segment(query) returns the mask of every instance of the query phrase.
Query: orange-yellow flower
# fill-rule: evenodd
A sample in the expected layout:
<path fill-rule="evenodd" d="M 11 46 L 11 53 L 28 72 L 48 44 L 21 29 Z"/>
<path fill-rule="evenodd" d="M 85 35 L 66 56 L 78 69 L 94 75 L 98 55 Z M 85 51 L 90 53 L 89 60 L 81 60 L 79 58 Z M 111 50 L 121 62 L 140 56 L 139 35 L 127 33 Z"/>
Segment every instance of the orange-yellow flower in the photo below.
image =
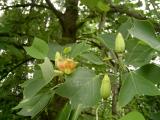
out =
<path fill-rule="evenodd" d="M 67 58 L 63 58 L 62 55 L 61 57 L 59 53 L 57 53 L 58 57 L 56 58 L 55 59 L 55 64 L 58 69 L 66 74 L 71 74 L 73 72 L 77 65 L 77 61 L 76 63 L 73 59 Z"/>

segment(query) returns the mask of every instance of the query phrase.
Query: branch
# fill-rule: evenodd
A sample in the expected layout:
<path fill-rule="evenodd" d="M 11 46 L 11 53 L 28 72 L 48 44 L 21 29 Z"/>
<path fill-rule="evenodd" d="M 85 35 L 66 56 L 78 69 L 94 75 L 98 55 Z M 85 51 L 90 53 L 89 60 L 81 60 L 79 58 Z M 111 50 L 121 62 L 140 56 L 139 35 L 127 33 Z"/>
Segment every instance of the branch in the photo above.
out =
<path fill-rule="evenodd" d="M 113 93 L 112 98 L 112 115 L 117 115 L 118 114 L 117 109 L 117 103 L 118 89 L 118 84 L 116 83 L 114 83 L 112 87 L 112 95 Z"/>
<path fill-rule="evenodd" d="M 5 33 L 0 33 L 0 37 L 11 37 L 11 34 L 7 32 L 3 32 Z"/>
<path fill-rule="evenodd" d="M 159 19 L 160 19 L 160 15 L 157 10 L 158 8 L 156 8 L 156 7 L 155 1 L 151 0 L 150 1 L 150 2 L 153 7 L 154 11 L 158 18 Z M 158 4 L 157 6 L 158 7 Z"/>
<path fill-rule="evenodd" d="M 62 20 L 62 16 L 63 16 L 62 12 L 58 11 L 55 7 L 51 2 L 50 0 L 45 0 L 49 7 L 55 14 L 59 19 L 61 21 Z"/>
<path fill-rule="evenodd" d="M 25 36 L 34 37 L 34 36 L 22 33 L 16 33 L 4 32 L 0 32 L 0 37 L 15 37 L 15 35 L 18 35 L 22 37 L 23 36 Z"/>
<path fill-rule="evenodd" d="M 140 14 L 133 10 L 129 10 L 125 5 L 119 5 L 113 6 L 115 5 L 110 5 L 110 11 L 107 12 L 110 13 L 117 13 L 117 12 L 121 14 L 125 14 L 131 17 L 133 17 L 137 19 L 143 20 L 148 19 L 146 17 Z M 85 22 L 98 16 L 99 15 L 94 14 L 90 14 L 92 15 L 89 15 L 85 18 L 81 21 L 83 22 L 78 23 L 77 27 L 78 29 L 84 25 L 85 23 Z"/>
<path fill-rule="evenodd" d="M 3 10 L 11 8 L 26 7 L 30 7 L 29 6 L 43 8 L 49 9 L 51 8 L 47 6 L 42 4 L 39 5 L 34 3 L 29 3 L 25 4 L 18 4 L 10 6 L 2 7 L 0 10 Z"/>
<path fill-rule="evenodd" d="M 141 14 L 134 10 L 129 10 L 125 5 L 121 5 L 113 6 L 115 5 L 110 5 L 111 8 L 109 12 L 112 13 L 113 11 L 113 13 L 117 12 L 121 14 L 125 14 L 131 17 L 133 17 L 140 20 L 145 20 L 150 19 L 145 16 Z M 155 21 L 153 21 L 154 28 L 156 32 L 160 32 L 160 24 Z"/>
<path fill-rule="evenodd" d="M 80 29 L 87 21 L 95 18 L 96 17 L 98 16 L 95 14 L 91 14 L 89 15 L 82 20 L 82 21 L 77 24 L 77 29 Z"/>
<path fill-rule="evenodd" d="M 110 13 L 115 13 L 126 14 L 127 16 L 135 18 L 141 20 L 145 20 L 150 19 L 145 16 L 141 14 L 134 10 L 130 10 L 124 5 L 110 5 L 110 11 L 107 12 Z M 92 18 L 92 19 L 96 17 L 97 17 L 97 15 L 93 16 L 89 15 L 88 17 L 84 18 L 85 19 L 81 21 L 83 22 L 80 22 L 77 26 L 77 28 L 79 28 L 84 25 L 86 21 Z M 154 21 L 153 24 L 156 32 L 160 32 L 160 24 L 158 24 L 158 23 Z"/>
<path fill-rule="evenodd" d="M 2 6 L 0 10 L 5 10 L 6 9 L 13 8 L 24 7 L 22 8 L 27 7 L 31 7 L 29 6 L 34 7 L 45 8 L 53 11 L 58 18 L 61 19 L 61 18 L 63 14 L 55 8 L 53 4 L 52 4 L 50 0 L 46 0 L 46 3 L 49 5 L 47 6 L 43 4 L 35 4 L 33 1 L 33 3 L 19 4 L 14 5 L 10 6 L 3 7 Z"/>
<path fill-rule="evenodd" d="M 17 65 L 13 67 L 5 73 L 3 73 L 5 74 L 1 76 L 0 80 L 2 80 L 6 77 L 7 77 L 10 72 L 12 72 L 20 66 L 26 63 L 31 60 L 34 60 L 34 58 L 31 58 L 27 59 L 17 64 Z"/>
<path fill-rule="evenodd" d="M 133 17 L 137 19 L 144 20 L 148 19 L 147 18 L 147 17 L 143 15 L 138 13 L 138 12 L 134 10 L 130 10 L 124 5 L 119 5 L 113 6 L 115 5 L 110 5 L 110 9 L 111 8 L 109 12 L 112 12 L 110 13 L 115 12 L 119 12 L 121 14 L 125 14 L 131 17 Z"/>

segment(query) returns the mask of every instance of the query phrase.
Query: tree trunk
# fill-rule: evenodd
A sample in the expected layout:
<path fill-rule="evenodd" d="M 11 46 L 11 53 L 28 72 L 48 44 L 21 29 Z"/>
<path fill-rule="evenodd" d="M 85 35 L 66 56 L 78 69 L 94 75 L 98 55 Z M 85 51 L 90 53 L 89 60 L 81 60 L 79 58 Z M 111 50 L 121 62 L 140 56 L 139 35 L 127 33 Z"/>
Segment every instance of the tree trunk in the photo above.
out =
<path fill-rule="evenodd" d="M 69 43 L 73 43 L 76 42 L 76 37 L 77 27 L 76 23 L 78 18 L 78 0 L 66 0 L 66 10 L 63 16 L 62 17 L 61 26 L 62 24 L 62 37 L 63 37 L 61 41 L 60 40 L 60 44 L 64 45 Z"/>
<path fill-rule="evenodd" d="M 76 37 L 77 27 L 76 22 L 77 24 L 78 14 L 78 1 L 80 0 L 66 0 L 66 10 L 64 14 L 63 13 L 59 20 L 62 27 L 62 39 L 58 41 L 57 42 L 62 45 L 65 45 L 71 43 L 75 43 L 76 41 Z M 54 99 L 51 103 L 48 111 L 48 115 L 51 120 L 56 120 L 56 119 L 58 116 L 58 114 L 63 108 L 66 103 L 67 101 L 68 103 L 68 99 L 62 97 L 57 95 L 55 95 Z"/>

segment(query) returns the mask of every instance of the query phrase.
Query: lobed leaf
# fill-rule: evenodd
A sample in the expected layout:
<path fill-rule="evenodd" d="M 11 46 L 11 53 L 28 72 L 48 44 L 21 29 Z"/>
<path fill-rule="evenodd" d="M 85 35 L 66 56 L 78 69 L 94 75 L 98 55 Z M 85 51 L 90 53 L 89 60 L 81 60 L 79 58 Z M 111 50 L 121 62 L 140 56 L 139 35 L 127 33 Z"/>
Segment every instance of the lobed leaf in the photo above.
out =
<path fill-rule="evenodd" d="M 119 103 L 121 107 L 122 105 L 122 107 L 129 103 L 135 95 L 147 95 L 151 96 L 160 95 L 160 90 L 156 87 L 154 83 L 146 79 L 142 76 L 136 72 L 132 72 L 125 74 L 122 79 L 123 81 L 122 87 L 121 87 L 119 95 Z"/>
<path fill-rule="evenodd" d="M 138 39 L 144 42 L 154 49 L 158 51 L 160 51 L 160 39 L 157 38 L 154 32 L 154 29 L 151 23 L 145 20 L 138 20 L 134 19 L 133 23 L 133 27 L 129 30 L 129 33 Z"/>
<path fill-rule="evenodd" d="M 136 111 L 133 111 L 129 113 L 120 119 L 118 120 L 145 120 L 145 119 L 142 114 Z"/>
<path fill-rule="evenodd" d="M 35 37 L 33 42 L 32 45 L 33 46 L 28 47 L 24 47 L 25 51 L 26 49 L 27 54 L 28 54 L 34 58 L 41 59 L 45 59 L 43 58 L 47 57 L 49 49 L 48 45 L 45 41 Z"/>
<path fill-rule="evenodd" d="M 56 90 L 56 93 L 62 96 L 69 98 L 71 100 L 71 104 L 73 108 L 75 108 L 80 104 L 84 105 L 85 106 L 91 106 L 96 104 L 100 99 L 100 81 L 98 76 L 96 76 L 94 72 L 86 68 L 80 67 L 81 68 L 77 68 L 77 69 L 72 75 L 67 77 L 66 80 L 67 81 Z"/>

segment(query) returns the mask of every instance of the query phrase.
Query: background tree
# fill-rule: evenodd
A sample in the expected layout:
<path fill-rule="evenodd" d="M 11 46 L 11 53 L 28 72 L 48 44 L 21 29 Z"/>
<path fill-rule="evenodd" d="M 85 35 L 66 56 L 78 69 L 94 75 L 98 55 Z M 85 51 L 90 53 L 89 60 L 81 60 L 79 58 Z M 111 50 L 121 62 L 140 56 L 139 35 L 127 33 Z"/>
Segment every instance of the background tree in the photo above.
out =
<path fill-rule="evenodd" d="M 160 38 L 159 40 L 160 27 L 159 18 L 160 4 L 159 0 L 134 0 L 94 0 L 90 1 L 86 0 L 64 0 L 60 1 L 46 0 L 0 0 L 1 17 L 0 22 L 0 104 L 0 119 L 5 120 L 35 119 L 50 120 L 54 119 L 63 120 L 75 119 L 84 120 L 98 119 L 107 120 L 113 119 L 128 120 L 134 119 L 145 120 L 159 120 L 160 116 L 160 100 L 158 95 L 160 95 L 159 87 L 160 83 L 159 76 L 160 71 L 159 64 Z M 111 87 L 112 91 L 110 97 L 104 101 L 100 95 L 100 89 L 103 77 L 107 72 L 111 82 Z M 72 71 L 65 70 L 58 67 L 58 62 L 56 65 L 55 55 L 58 51 L 65 62 L 64 66 L 70 68 L 73 63 L 77 67 Z M 117 52 L 115 49 L 115 39 L 124 39 L 125 43 L 125 51 Z M 123 38 L 118 38 L 118 33 L 121 33 Z"/>

